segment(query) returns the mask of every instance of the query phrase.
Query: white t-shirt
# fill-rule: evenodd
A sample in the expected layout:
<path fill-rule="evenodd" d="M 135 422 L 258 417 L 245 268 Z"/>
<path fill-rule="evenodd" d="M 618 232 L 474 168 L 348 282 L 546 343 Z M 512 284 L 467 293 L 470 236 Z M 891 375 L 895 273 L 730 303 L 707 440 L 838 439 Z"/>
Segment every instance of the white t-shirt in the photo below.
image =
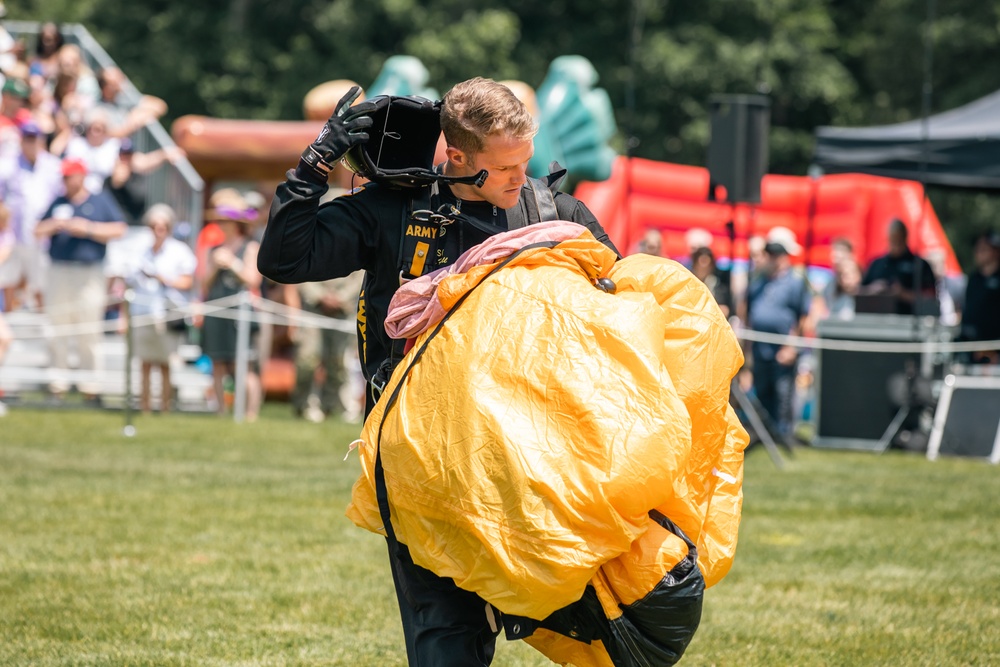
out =
<path fill-rule="evenodd" d="M 135 292 L 132 312 L 137 315 L 151 314 L 162 315 L 171 307 L 187 303 L 188 295 L 174 288 L 168 288 L 153 276 L 160 276 L 171 283 L 182 276 L 195 274 L 196 257 L 188 245 L 174 238 L 166 238 L 159 252 L 153 253 L 152 239 L 130 268 L 128 282 Z"/>
<path fill-rule="evenodd" d="M 95 194 L 102 192 L 106 180 L 112 173 L 117 162 L 121 144 L 118 138 L 108 138 L 101 144 L 96 146 L 91 145 L 84 136 L 74 136 L 68 144 L 65 153 L 65 157 L 82 159 L 88 167 L 88 173 L 85 179 L 85 185 L 89 191 Z"/>

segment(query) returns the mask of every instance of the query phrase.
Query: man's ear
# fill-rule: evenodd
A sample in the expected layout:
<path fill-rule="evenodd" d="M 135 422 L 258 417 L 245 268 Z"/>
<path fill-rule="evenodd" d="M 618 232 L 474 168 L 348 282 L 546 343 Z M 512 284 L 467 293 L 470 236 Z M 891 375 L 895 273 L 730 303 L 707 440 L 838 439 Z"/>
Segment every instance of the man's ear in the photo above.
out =
<path fill-rule="evenodd" d="M 446 146 L 446 155 L 449 161 L 450 162 L 457 167 L 463 169 L 468 169 L 472 168 L 472 162 L 464 151 L 454 146 Z"/>

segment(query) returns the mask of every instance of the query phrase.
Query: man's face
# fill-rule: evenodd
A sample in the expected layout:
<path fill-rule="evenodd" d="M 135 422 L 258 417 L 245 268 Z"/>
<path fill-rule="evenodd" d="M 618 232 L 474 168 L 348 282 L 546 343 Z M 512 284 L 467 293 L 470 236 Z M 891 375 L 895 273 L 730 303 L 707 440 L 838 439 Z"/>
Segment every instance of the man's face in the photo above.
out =
<path fill-rule="evenodd" d="M 22 153 L 29 162 L 33 163 L 37 158 L 41 141 L 41 136 L 26 135 L 21 138 L 21 145 Z"/>
<path fill-rule="evenodd" d="M 643 240 L 643 252 L 651 255 L 660 256 L 662 249 L 661 235 L 657 234 L 647 234 Z"/>
<path fill-rule="evenodd" d="M 2 106 L 2 111 L 4 115 L 13 118 L 16 113 L 24 107 L 24 99 L 16 95 L 4 92 L 2 95 L 2 102 L 0 102 Z"/>
<path fill-rule="evenodd" d="M 789 262 L 788 255 L 784 253 L 773 254 L 766 251 L 762 253 L 763 261 L 760 268 L 763 274 L 770 277 L 777 275 Z"/>
<path fill-rule="evenodd" d="M 905 233 L 899 229 L 894 228 L 890 230 L 888 237 L 889 245 L 889 254 L 897 257 L 903 255 L 907 248 L 907 237 Z"/>
<path fill-rule="evenodd" d="M 481 188 L 473 188 L 473 195 L 485 200 L 502 209 L 509 209 L 517 204 L 521 188 L 526 181 L 528 163 L 534 152 L 532 139 L 519 139 L 505 135 L 492 135 L 486 139 L 483 150 L 476 154 L 470 155 L 450 146 L 448 150 L 449 159 L 464 173 L 472 175 L 483 169 L 487 169 L 489 176 Z"/>
<path fill-rule="evenodd" d="M 973 256 L 975 267 L 980 270 L 985 270 L 1000 262 L 1000 249 L 994 247 L 985 239 L 980 238 L 975 244 Z"/>
<path fill-rule="evenodd" d="M 85 177 L 85 174 L 79 173 L 71 173 L 73 174 L 68 174 L 63 177 L 65 187 L 66 195 L 71 197 L 77 194 L 83 189 Z"/>
<path fill-rule="evenodd" d="M 120 74 L 113 71 L 105 71 L 103 85 L 101 89 L 103 99 L 110 102 L 115 100 L 122 89 L 122 79 Z"/>

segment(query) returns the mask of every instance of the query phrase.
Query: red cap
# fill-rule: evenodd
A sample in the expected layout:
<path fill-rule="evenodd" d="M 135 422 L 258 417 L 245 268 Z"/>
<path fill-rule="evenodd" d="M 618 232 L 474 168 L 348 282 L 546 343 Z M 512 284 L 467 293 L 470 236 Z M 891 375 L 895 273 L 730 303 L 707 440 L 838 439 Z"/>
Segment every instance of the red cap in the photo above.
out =
<path fill-rule="evenodd" d="M 63 176 L 78 174 L 86 175 L 89 172 L 86 164 L 82 159 L 76 158 L 67 158 L 62 161 L 61 170 Z"/>

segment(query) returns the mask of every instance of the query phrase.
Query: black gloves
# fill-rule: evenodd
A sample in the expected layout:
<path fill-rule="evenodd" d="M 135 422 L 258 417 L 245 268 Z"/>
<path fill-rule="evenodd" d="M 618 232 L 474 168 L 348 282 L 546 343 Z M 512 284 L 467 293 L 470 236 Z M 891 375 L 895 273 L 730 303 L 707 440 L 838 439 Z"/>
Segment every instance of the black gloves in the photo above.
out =
<path fill-rule="evenodd" d="M 336 162 L 344 156 L 351 147 L 368 141 L 369 135 L 365 130 L 371 126 L 373 122 L 369 114 L 375 110 L 375 105 L 370 102 L 363 102 L 353 107 L 350 104 L 360 96 L 361 90 L 359 86 L 353 86 L 338 103 L 333 113 L 313 143 L 302 153 L 297 172 L 299 176 L 318 183 L 325 183 Z"/>

